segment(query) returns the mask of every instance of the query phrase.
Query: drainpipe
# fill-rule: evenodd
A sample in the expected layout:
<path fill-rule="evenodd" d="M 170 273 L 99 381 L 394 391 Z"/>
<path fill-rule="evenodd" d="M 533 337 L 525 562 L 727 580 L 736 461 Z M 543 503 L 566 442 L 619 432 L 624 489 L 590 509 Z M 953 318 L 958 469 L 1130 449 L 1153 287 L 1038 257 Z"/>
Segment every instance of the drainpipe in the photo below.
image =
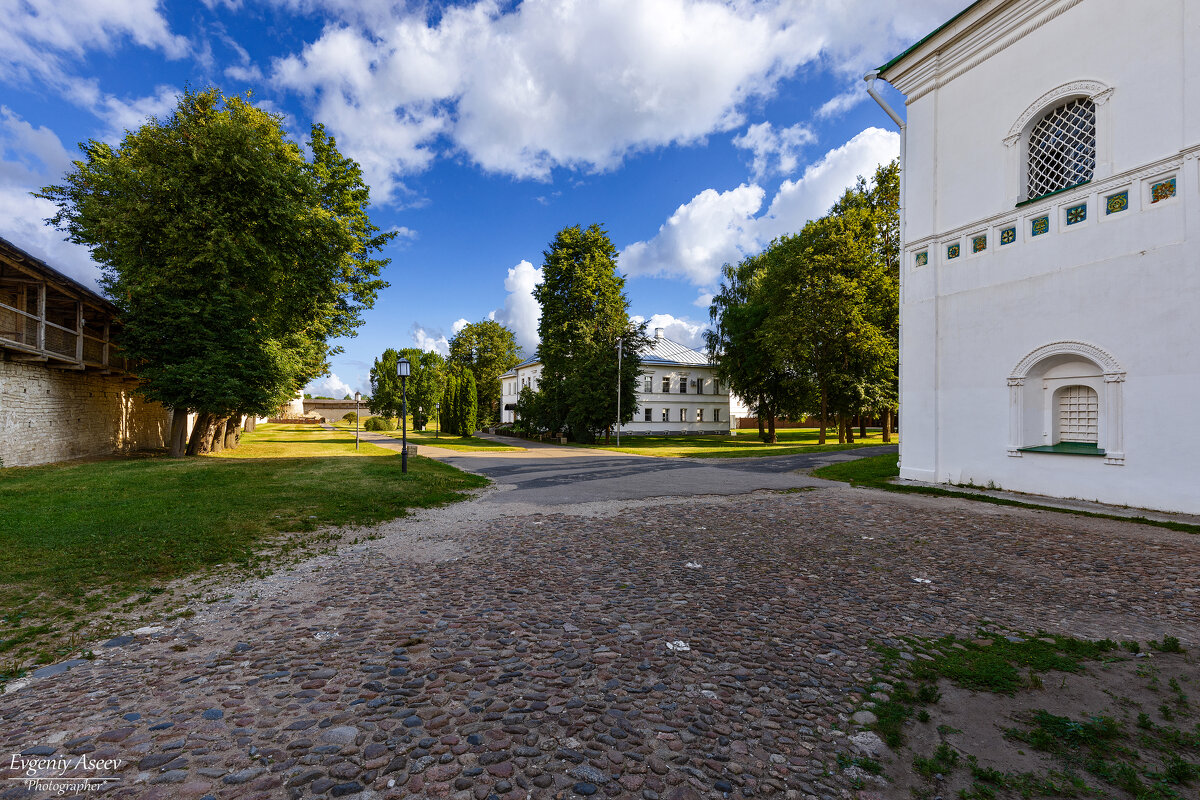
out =
<path fill-rule="evenodd" d="M 906 240 L 905 209 L 907 204 L 905 192 L 906 184 L 906 138 L 907 128 L 906 123 L 892 107 L 884 100 L 875 87 L 875 81 L 879 79 L 879 70 L 872 70 L 864 76 L 868 93 L 897 126 L 900 134 L 899 202 L 900 268 L 899 307 L 903 309 L 904 299 L 904 278 L 905 262 L 904 247 Z M 900 325 L 899 332 L 898 381 L 903 382 L 904 327 Z M 900 436 L 898 447 L 901 466 L 903 463 L 903 445 L 904 437 Z M 935 481 L 936 479 L 936 454 L 935 456 Z M 897 413 L 897 423 L 901 416 Z M 901 434 L 905 426 L 901 426 Z M 937 419 L 935 406 L 935 420 Z"/>

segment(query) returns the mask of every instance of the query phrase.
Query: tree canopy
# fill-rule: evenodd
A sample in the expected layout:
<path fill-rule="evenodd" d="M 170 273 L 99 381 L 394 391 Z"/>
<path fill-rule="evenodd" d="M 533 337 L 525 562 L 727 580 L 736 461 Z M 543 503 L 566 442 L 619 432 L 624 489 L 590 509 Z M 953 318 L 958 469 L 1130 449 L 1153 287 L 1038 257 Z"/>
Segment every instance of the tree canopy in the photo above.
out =
<path fill-rule="evenodd" d="M 446 379 L 446 362 L 439 354 L 414 348 L 396 349 L 388 348 L 375 360 L 370 372 L 372 391 L 369 408 L 372 413 L 391 418 L 399 417 L 402 412 L 403 400 L 402 383 L 397 374 L 397 363 L 402 356 L 410 361 L 410 375 L 407 381 L 407 401 L 408 413 L 412 416 L 414 430 L 422 430 L 434 414 L 436 404 L 441 401 Z"/>
<path fill-rule="evenodd" d="M 499 422 L 502 391 L 500 376 L 522 361 L 521 350 L 511 329 L 492 319 L 465 325 L 450 341 L 448 362 L 471 371 L 476 379 L 478 415 L 480 422 Z"/>
<path fill-rule="evenodd" d="M 342 155 L 320 124 L 311 127 L 310 160 L 282 129 L 282 118 L 254 106 L 248 99 L 211 90 L 184 93 L 170 117 L 152 119 L 114 146 L 94 140 L 81 145 L 83 159 L 75 162 L 62 184 L 43 188 L 39 194 L 59 206 L 52 223 L 89 248 L 102 270 L 102 287 L 121 312 L 120 346 L 136 366 L 142 395 L 174 409 L 218 417 L 270 414 L 311 379 L 327 371 L 328 338 L 353 335 L 384 283 L 378 276 L 387 261 L 373 256 L 394 234 L 380 232 L 368 218 L 369 192 L 357 163 Z"/>
<path fill-rule="evenodd" d="M 594 224 L 585 229 L 575 226 L 561 229 L 544 254 L 543 281 L 533 292 L 541 306 L 539 355 L 544 366 L 539 380 L 541 427 L 552 430 L 565 430 L 578 441 L 590 441 L 618 422 L 617 405 L 618 370 L 617 339 L 623 340 L 620 383 L 622 424 L 631 420 L 637 405 L 636 383 L 641 370 L 640 352 L 648 345 L 644 326 L 630 323 L 623 278 L 616 270 L 616 250 L 601 226 Z"/>
<path fill-rule="evenodd" d="M 848 419 L 853 415 L 883 415 L 886 425 L 897 398 L 899 242 L 898 219 L 898 163 L 879 166 L 871 182 L 860 177 L 824 217 L 809 222 L 800 233 L 775 240 L 762 252 L 724 269 L 722 285 L 709 310 L 714 327 L 707 335 L 708 350 L 733 391 L 745 398 L 772 427 L 763 437 L 773 441 L 774 416 L 819 413 L 824 422 L 831 413 L 840 419 L 839 438 L 850 435 Z"/>

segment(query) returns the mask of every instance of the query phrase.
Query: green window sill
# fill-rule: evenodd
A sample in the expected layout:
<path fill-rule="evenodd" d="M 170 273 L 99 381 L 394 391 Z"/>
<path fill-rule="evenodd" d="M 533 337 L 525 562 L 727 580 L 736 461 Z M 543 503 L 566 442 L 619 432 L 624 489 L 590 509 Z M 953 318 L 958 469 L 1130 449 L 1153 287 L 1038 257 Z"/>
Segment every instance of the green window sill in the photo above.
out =
<path fill-rule="evenodd" d="M 1022 452 L 1034 452 L 1092 456 L 1104 456 L 1106 452 L 1094 444 L 1070 442 L 1061 442 L 1053 445 L 1018 448 Z"/>
<path fill-rule="evenodd" d="M 1015 207 L 1020 208 L 1060 194 L 1066 193 L 1087 185 L 1091 183 L 1091 179 L 1047 193 L 1016 203 Z"/>

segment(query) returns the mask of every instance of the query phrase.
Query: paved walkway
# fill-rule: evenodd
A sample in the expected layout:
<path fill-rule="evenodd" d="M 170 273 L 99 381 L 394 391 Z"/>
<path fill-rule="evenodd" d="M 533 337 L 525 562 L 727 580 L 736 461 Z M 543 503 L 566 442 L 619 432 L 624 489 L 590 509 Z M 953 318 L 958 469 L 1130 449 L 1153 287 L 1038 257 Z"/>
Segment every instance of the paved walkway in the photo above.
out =
<path fill-rule="evenodd" d="M 660 497 L 686 497 L 743 494 L 758 490 L 781 490 L 822 485 L 826 483 L 802 473 L 817 466 L 868 456 L 897 452 L 895 444 L 851 450 L 762 458 L 698 459 L 641 456 L 596 449 L 570 447 L 484 434 L 483 438 L 527 448 L 522 452 L 454 451 L 421 445 L 418 452 L 464 470 L 485 475 L 508 490 L 491 495 L 487 502 L 510 505 L 557 506 L 588 502 L 632 500 Z M 387 436 L 365 433 L 364 440 L 399 451 L 401 442 Z"/>
<path fill-rule="evenodd" d="M 472 462 L 515 489 L 487 489 L 480 498 L 378 526 L 375 538 L 229 590 L 220 602 L 193 604 L 196 616 L 96 646 L 96 658 L 0 697 L 0 747 L 28 758 L 120 759 L 115 767 L 76 774 L 117 776 L 106 798 L 428 797 L 461 800 L 598 797 L 686 800 L 711 797 L 856 798 L 857 783 L 836 766 L 836 754 L 848 751 L 849 712 L 869 689 L 878 662 L 873 642 L 904 646 L 899 636 L 971 635 L 985 621 L 1020 629 L 1139 640 L 1175 635 L 1188 647 L 1200 646 L 1200 559 L 1196 536 L 1125 523 L 815 483 L 760 463 L 689 464 L 562 449 L 569 477 L 556 483 L 547 464 L 532 456 L 495 453 Z M 659 485 L 709 489 L 722 481 L 783 479 L 802 491 L 737 494 L 728 483 L 707 497 L 653 497 Z M 0 797 L 46 796 L 5 780 Z M 569 502 L 586 488 L 608 498 Z"/>

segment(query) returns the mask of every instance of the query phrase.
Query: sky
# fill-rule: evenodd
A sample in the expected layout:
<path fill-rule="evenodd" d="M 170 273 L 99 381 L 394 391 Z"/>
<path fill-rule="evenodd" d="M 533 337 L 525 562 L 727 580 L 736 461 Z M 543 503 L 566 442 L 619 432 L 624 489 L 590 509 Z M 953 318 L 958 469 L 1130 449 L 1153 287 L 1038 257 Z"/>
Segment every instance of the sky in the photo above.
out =
<path fill-rule="evenodd" d="M 306 387 L 313 394 L 369 393 L 369 367 L 385 348 L 415 346 L 446 353 L 447 341 L 466 323 L 492 318 L 509 326 L 529 354 L 536 348 L 538 308 L 531 291 L 540 280 L 543 252 L 560 228 L 600 223 L 617 248 L 631 314 L 686 345 L 699 346 L 721 269 L 825 213 L 845 188 L 899 154 L 899 133 L 866 93 L 862 77 L 961 10 L 967 0 L 541 0 L 438 3 L 383 0 L 0 0 L 0 220 L 0 235 L 89 286 L 100 273 L 87 251 L 44 223 L 54 207 L 29 193 L 60 180 L 88 139 L 114 143 L 155 115 L 168 115 L 185 87 L 251 94 L 255 103 L 280 115 L 290 136 L 303 143 L 312 123 L 321 122 L 365 172 L 375 225 L 398 233 L 386 249 L 385 288 L 354 338 L 337 340 L 330 373 Z M 902 109 L 903 98 L 884 86 L 887 102 Z"/>

